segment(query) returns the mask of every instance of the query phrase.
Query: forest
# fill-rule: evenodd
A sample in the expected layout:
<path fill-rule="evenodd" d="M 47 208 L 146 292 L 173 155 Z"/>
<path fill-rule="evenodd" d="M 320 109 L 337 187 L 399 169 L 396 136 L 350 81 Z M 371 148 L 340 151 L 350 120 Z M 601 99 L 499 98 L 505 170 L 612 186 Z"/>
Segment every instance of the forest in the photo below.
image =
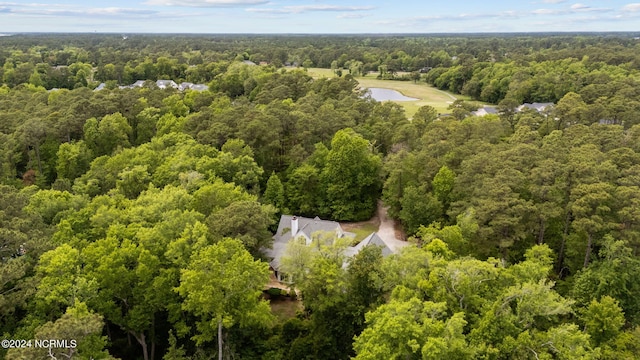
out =
<path fill-rule="evenodd" d="M 640 357 L 640 40 L 632 34 L 611 34 L 324 36 L 200 35 L 29 34 L 0 37 L 0 293 L 0 331 L 5 339 L 68 339 L 78 344 L 72 347 L 3 346 L 0 355 L 7 359 L 472 359 L 636 359 Z M 267 286 L 271 276 L 265 252 L 271 246 L 280 215 L 296 215 L 350 223 L 371 220 L 381 200 L 411 245 L 386 257 L 377 246 L 367 246 L 354 257 L 346 257 L 344 243 L 320 233 L 301 263 L 289 262 L 295 291 L 277 293 Z M 372 100 L 357 83 L 363 77 L 415 82 L 466 97 L 450 103 L 448 115 L 424 105 L 410 118 L 399 103 Z M 207 84 L 207 91 L 157 87 L 156 80 Z M 271 307 L 275 298 L 299 305 L 294 315 L 284 317 Z M 554 103 L 544 111 L 518 110 L 518 105 L 535 102 Z M 475 117 L 471 112 L 483 105 L 494 105 L 498 113 Z M 332 69 L 333 78 L 312 76 L 310 68 Z M 144 79 L 143 87 L 125 87 Z"/>

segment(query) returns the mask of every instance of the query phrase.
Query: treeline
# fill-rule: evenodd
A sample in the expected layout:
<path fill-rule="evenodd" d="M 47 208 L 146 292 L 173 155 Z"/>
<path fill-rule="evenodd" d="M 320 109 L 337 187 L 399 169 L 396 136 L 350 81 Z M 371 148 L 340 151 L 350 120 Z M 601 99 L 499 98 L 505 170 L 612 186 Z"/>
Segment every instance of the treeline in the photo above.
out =
<path fill-rule="evenodd" d="M 570 92 L 579 93 L 588 104 L 595 104 L 599 108 L 591 112 L 602 113 L 604 109 L 609 112 L 620 111 L 608 103 L 632 102 L 628 106 L 637 111 L 639 100 L 638 94 L 635 90 L 638 86 L 637 79 L 638 67 L 632 63 L 613 65 L 598 61 L 586 55 L 580 59 L 573 58 L 539 61 L 512 60 L 501 62 L 477 62 L 471 61 L 465 64 L 458 64 L 448 68 L 442 67 L 431 70 L 426 76 L 427 81 L 441 89 L 445 89 L 457 93 L 468 95 L 475 99 L 496 104 L 521 104 L 527 102 L 557 102 Z"/>
<path fill-rule="evenodd" d="M 630 33 L 601 36 L 583 34 L 575 36 L 564 35 L 464 36 L 345 36 L 177 35 L 139 35 L 122 36 L 101 34 L 70 34 L 65 36 L 35 35 L 16 35 L 0 39 L 0 79 L 10 87 L 25 83 L 52 88 L 71 88 L 111 81 L 125 86 L 139 80 L 171 79 L 196 83 L 207 83 L 224 71 L 232 60 L 249 60 L 257 63 L 266 62 L 278 68 L 284 65 L 347 69 L 354 75 L 360 75 L 383 68 L 391 73 L 400 71 L 413 72 L 431 68 L 440 69 L 430 78 L 433 83 L 444 71 L 449 74 L 438 81 L 439 86 L 459 93 L 467 82 L 472 82 L 464 92 L 493 103 L 504 86 L 503 75 L 487 79 L 487 71 L 476 73 L 495 64 L 541 64 L 549 65 L 562 60 L 579 61 L 588 56 L 588 69 L 606 65 L 628 71 L 639 70 L 638 43 Z M 543 91 L 531 97 L 542 101 L 555 101 Z M 489 90 L 484 90 L 484 81 L 488 86 L 492 79 L 496 81 Z M 555 80 L 553 84 L 561 84 L 563 78 Z M 563 95 L 554 94 L 556 101 Z"/>

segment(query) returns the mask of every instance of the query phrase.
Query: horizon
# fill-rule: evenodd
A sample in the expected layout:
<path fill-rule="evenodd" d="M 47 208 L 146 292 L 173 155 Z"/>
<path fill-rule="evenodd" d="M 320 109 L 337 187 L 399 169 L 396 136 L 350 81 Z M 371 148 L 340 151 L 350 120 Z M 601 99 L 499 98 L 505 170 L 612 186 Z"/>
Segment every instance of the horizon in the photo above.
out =
<path fill-rule="evenodd" d="M 187 36 L 191 35 L 198 36 L 206 35 L 227 36 L 261 36 L 265 35 L 282 36 L 395 36 L 441 36 L 445 35 L 454 36 L 464 36 L 475 35 L 480 36 L 511 35 L 535 36 L 576 35 L 623 35 L 634 36 L 640 34 L 640 30 L 634 31 L 528 31 L 500 32 L 419 32 L 394 33 L 392 32 L 387 33 L 381 32 L 343 33 L 302 33 L 254 32 L 202 32 L 198 33 L 180 32 L 122 32 L 118 31 L 108 32 L 84 32 L 52 31 L 46 32 L 42 31 L 34 32 L 1 32 L 0 37 L 5 37 L 19 35 L 116 35 L 120 36 L 143 35 L 156 35 L 160 36 L 169 35 Z"/>

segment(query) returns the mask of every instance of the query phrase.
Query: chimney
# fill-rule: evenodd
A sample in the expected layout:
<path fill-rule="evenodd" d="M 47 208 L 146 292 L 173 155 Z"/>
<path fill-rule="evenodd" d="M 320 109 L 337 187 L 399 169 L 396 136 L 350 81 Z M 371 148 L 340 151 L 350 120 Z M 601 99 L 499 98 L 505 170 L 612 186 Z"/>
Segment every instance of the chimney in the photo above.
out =
<path fill-rule="evenodd" d="M 298 218 L 295 216 L 293 216 L 291 220 L 291 233 L 292 239 L 297 234 L 298 230 Z"/>

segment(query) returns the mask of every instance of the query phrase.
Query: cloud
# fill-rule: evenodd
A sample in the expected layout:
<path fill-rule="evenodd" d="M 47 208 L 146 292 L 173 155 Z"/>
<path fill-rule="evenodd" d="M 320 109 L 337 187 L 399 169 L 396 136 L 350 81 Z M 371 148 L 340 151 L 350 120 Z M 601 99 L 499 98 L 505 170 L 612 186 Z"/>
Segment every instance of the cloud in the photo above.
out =
<path fill-rule="evenodd" d="M 192 12 L 188 13 L 180 12 L 162 12 L 157 10 L 146 8 L 97 7 L 84 7 L 65 4 L 22 3 L 8 2 L 0 2 L 0 13 L 5 14 L 10 14 L 15 17 L 74 17 L 88 19 L 140 19 L 179 18 L 200 16 L 204 14 Z"/>
<path fill-rule="evenodd" d="M 626 12 L 640 12 L 640 3 L 631 3 L 622 7 L 622 10 Z"/>
<path fill-rule="evenodd" d="M 568 8 L 562 9 L 553 9 L 543 8 L 534 10 L 529 13 L 536 15 L 563 15 L 583 13 L 590 12 L 609 12 L 614 9 L 608 8 L 596 8 L 580 3 L 575 3 Z"/>
<path fill-rule="evenodd" d="M 155 15 L 159 12 L 151 10 L 135 9 L 109 7 L 111 8 L 92 8 L 77 10 L 67 9 L 69 10 L 53 9 L 12 9 L 11 13 L 15 14 L 26 15 L 53 16 L 90 16 L 127 17 L 134 17 Z"/>
<path fill-rule="evenodd" d="M 265 13 L 280 14 L 294 14 L 310 12 L 349 12 L 368 11 L 376 8 L 372 6 L 349 6 L 327 5 L 319 4 L 321 5 L 309 5 L 287 6 L 278 9 L 270 8 L 250 8 L 245 11 L 252 12 Z"/>
<path fill-rule="evenodd" d="M 365 11 L 372 10 L 376 7 L 370 6 L 347 6 L 325 5 L 303 5 L 301 6 L 287 6 L 284 8 L 292 10 L 295 12 L 320 11 L 343 11 L 347 12 L 358 11 Z"/>
<path fill-rule="evenodd" d="M 198 7 L 202 8 L 209 7 L 239 7 L 260 5 L 267 4 L 269 0 L 147 0 L 144 4 L 148 5 L 169 6 L 192 7 Z"/>
<path fill-rule="evenodd" d="M 364 17 L 368 15 L 357 13 L 347 13 L 336 16 L 336 18 L 341 19 L 359 19 Z"/>
<path fill-rule="evenodd" d="M 584 4 L 578 3 L 571 5 L 570 9 L 571 8 L 573 10 L 585 10 L 590 9 L 590 7 Z"/>
<path fill-rule="evenodd" d="M 531 13 L 535 15 L 557 15 L 562 14 L 567 12 L 565 10 L 555 9 L 535 9 L 537 10 L 533 10 Z"/>
<path fill-rule="evenodd" d="M 608 8 L 596 8 L 580 3 L 574 3 L 570 8 L 571 11 L 576 12 L 604 12 L 611 11 L 614 9 Z"/>
<path fill-rule="evenodd" d="M 557 4 L 562 3 L 567 1 L 565 0 L 543 0 L 540 2 L 548 4 Z"/>

